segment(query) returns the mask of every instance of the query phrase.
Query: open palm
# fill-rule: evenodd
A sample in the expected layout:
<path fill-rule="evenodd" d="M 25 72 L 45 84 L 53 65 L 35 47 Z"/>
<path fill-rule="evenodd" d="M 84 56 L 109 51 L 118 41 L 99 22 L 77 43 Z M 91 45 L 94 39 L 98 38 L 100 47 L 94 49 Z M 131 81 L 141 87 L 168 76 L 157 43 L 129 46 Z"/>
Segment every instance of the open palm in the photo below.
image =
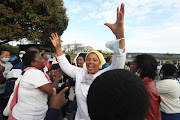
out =
<path fill-rule="evenodd" d="M 123 37 L 124 37 L 124 27 L 123 29 L 124 21 L 124 5 L 122 2 L 121 6 L 120 11 L 118 6 L 117 8 L 117 19 L 115 23 L 114 24 L 106 23 L 104 24 L 110 28 L 118 40 L 119 39 Z"/>
<path fill-rule="evenodd" d="M 52 33 L 51 36 L 52 37 L 49 37 L 52 43 L 55 48 L 60 47 L 61 47 L 61 42 L 60 37 L 62 37 L 57 35 L 59 34 L 55 33 L 56 34 Z"/>

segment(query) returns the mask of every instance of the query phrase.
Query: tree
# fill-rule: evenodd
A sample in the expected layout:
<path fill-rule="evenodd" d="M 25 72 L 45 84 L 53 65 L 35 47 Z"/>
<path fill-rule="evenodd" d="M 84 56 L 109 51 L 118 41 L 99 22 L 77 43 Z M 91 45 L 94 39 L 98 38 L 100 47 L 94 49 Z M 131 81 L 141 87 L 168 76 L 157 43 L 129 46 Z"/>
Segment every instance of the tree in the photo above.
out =
<path fill-rule="evenodd" d="M 84 51 L 84 52 L 88 52 L 94 49 L 90 46 L 85 46 Z"/>
<path fill-rule="evenodd" d="M 50 35 L 52 32 L 56 32 L 60 35 L 62 35 L 63 31 L 67 28 L 68 23 L 68 19 L 66 14 L 66 10 L 63 5 L 63 0 L 0 0 L 0 44 L 2 44 L 15 40 L 17 41 L 23 38 L 27 38 L 30 41 L 34 43 L 39 43 L 47 46 L 48 47 L 49 47 L 53 44 L 51 44 L 49 39 Z"/>
<path fill-rule="evenodd" d="M 64 50 L 64 52 L 74 54 L 76 54 L 80 52 L 89 52 L 89 51 L 94 49 L 90 46 L 84 46 L 83 44 L 79 43 L 75 43 L 71 44 L 63 45 L 62 47 Z"/>

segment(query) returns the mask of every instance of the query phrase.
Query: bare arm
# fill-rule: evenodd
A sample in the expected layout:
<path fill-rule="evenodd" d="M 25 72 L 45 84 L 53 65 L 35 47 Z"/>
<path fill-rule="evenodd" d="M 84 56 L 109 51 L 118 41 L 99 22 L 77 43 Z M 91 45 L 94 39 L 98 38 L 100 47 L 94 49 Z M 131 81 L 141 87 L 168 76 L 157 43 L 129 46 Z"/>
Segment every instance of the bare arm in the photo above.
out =
<path fill-rule="evenodd" d="M 3 74 L 0 74 L 0 84 L 4 84 L 6 80 Z"/>
<path fill-rule="evenodd" d="M 60 60 L 58 58 L 61 57 L 62 57 L 63 53 L 61 48 L 61 44 L 60 35 L 59 37 L 57 33 L 53 34 L 55 33 L 52 33 L 50 39 L 52 43 L 56 50 L 57 56 L 57 58 L 60 66 L 64 73 L 73 78 L 75 78 L 76 74 L 75 71 L 77 70 L 75 70 L 73 65 L 70 64 L 67 60 L 68 59 Z"/>
<path fill-rule="evenodd" d="M 3 74 L 3 73 L 5 69 L 5 67 L 0 65 L 0 84 L 4 84 L 6 80 Z"/>
<path fill-rule="evenodd" d="M 49 95 L 51 95 L 53 92 L 53 88 L 57 89 L 58 87 L 59 82 L 59 78 L 60 78 L 62 74 L 62 70 L 60 69 L 56 70 L 55 70 L 53 77 L 53 81 L 54 80 L 52 84 L 51 83 L 47 84 L 44 85 L 39 87 L 39 89 Z"/>
<path fill-rule="evenodd" d="M 53 83 L 49 83 L 39 87 L 40 90 L 49 95 L 52 95 L 53 91 L 53 86 L 56 90 L 57 88 L 59 83 L 59 79 L 56 79 L 56 81 L 55 79 Z"/>
<path fill-rule="evenodd" d="M 40 90 L 49 95 L 52 95 L 53 91 L 53 85 L 51 83 L 47 83 L 49 84 L 46 84 L 42 86 L 39 87 Z"/>

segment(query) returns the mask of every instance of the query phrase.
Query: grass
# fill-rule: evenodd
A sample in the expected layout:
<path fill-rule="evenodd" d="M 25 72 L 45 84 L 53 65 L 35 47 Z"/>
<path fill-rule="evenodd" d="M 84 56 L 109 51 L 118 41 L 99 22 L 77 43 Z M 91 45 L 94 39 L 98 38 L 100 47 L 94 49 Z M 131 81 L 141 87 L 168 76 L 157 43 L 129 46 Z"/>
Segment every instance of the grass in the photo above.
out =
<path fill-rule="evenodd" d="M 73 59 L 74 61 L 74 57 L 75 58 L 77 54 L 75 54 L 65 53 L 70 56 L 72 60 Z"/>

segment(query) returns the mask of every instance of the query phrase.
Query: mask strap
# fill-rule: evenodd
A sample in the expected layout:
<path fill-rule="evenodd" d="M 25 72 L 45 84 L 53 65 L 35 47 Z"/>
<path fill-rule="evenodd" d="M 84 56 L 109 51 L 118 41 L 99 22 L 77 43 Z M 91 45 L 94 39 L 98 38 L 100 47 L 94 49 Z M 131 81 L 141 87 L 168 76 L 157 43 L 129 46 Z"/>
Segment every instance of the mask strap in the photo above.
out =
<path fill-rule="evenodd" d="M 140 74 L 139 71 L 140 71 L 140 67 L 136 72 L 139 74 Z"/>

